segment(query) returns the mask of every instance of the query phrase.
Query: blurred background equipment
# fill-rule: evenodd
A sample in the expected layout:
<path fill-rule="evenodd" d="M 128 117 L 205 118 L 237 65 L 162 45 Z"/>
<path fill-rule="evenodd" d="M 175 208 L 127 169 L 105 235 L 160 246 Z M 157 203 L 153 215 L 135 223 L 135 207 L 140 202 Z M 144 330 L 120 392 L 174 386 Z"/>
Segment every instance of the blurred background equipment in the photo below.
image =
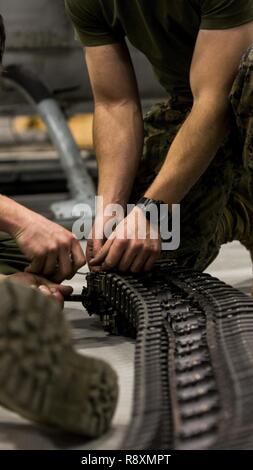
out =
<path fill-rule="evenodd" d="M 13 196 L 18 196 L 18 201 L 66 225 L 71 225 L 72 204 L 90 202 L 95 194 L 92 179 L 96 184 L 96 168 L 94 156 L 92 152 L 92 96 L 87 71 L 84 64 L 82 49 L 74 39 L 73 28 L 65 13 L 63 0 L 27 0 L 23 3 L 19 0 L 1 0 L 1 12 L 5 21 L 7 36 L 7 44 L 4 64 L 7 70 L 5 79 L 0 80 L 0 183 L 4 193 Z M 151 68 L 144 56 L 130 46 L 139 85 L 144 110 L 164 96 L 164 92 L 155 79 Z M 36 201 L 25 195 L 37 193 Z M 65 121 L 69 121 L 70 133 Z M 44 196 L 38 196 L 38 192 Z"/>

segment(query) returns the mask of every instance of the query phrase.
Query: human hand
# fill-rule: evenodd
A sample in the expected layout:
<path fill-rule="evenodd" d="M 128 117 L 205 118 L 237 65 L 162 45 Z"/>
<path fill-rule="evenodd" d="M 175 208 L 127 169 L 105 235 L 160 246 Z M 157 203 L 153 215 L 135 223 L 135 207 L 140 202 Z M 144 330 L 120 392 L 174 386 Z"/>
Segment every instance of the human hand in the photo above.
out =
<path fill-rule="evenodd" d="M 17 273 L 10 275 L 4 277 L 13 282 L 30 287 L 36 289 L 41 292 L 44 296 L 50 297 L 57 302 L 63 307 L 64 303 L 64 298 L 70 295 L 73 291 L 72 287 L 70 286 L 61 285 L 53 283 L 42 277 L 29 273 L 19 272 L 21 273 Z"/>
<path fill-rule="evenodd" d="M 106 224 L 110 223 L 110 221 L 115 221 L 115 217 L 111 216 L 106 216 L 98 214 L 95 220 L 90 234 L 87 241 L 86 254 L 86 259 L 90 268 L 90 263 L 97 255 L 100 251 L 107 239 L 105 235 L 105 228 Z"/>
<path fill-rule="evenodd" d="M 112 234 L 89 263 L 92 271 L 117 269 L 121 272 L 125 272 L 129 271 L 136 273 L 143 271 L 150 271 L 156 261 L 159 257 L 161 252 L 161 242 L 160 235 L 156 233 L 153 227 L 147 220 L 140 208 L 135 207 L 129 215 L 120 223 Z M 142 238 L 139 235 L 141 232 Z"/>
<path fill-rule="evenodd" d="M 73 234 L 64 228 L 29 210 L 19 205 L 22 217 L 19 216 L 17 221 L 10 233 L 16 241 L 20 249 L 31 263 L 25 272 L 27 272 L 41 275 L 51 279 L 57 283 L 59 283 L 66 279 L 70 279 L 74 276 L 78 269 L 85 265 L 86 260 L 83 251 L 79 242 Z"/>

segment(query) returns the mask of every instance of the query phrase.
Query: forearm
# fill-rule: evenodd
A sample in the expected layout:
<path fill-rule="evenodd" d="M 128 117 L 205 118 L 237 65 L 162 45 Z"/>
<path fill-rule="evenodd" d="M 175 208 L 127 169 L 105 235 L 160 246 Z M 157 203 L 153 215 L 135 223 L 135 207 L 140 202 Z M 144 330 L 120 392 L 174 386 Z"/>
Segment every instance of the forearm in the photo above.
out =
<path fill-rule="evenodd" d="M 30 211 L 15 201 L 3 195 L 0 195 L 0 230 L 12 235 L 17 231 L 24 221 L 25 218 L 28 218 Z"/>
<path fill-rule="evenodd" d="M 206 170 L 215 156 L 218 149 L 228 129 L 229 116 L 228 107 L 226 103 L 217 106 L 216 100 L 207 102 L 196 103 L 193 107 L 191 112 L 172 144 L 167 156 L 166 160 L 159 174 L 151 186 L 147 191 L 146 196 L 152 198 L 162 200 L 169 204 L 179 203 L 199 179 Z"/>
<path fill-rule="evenodd" d="M 99 178 L 98 195 L 104 196 L 104 204 L 117 203 L 124 205 L 128 202 L 132 189 L 139 164 L 143 146 L 143 121 L 139 104 L 134 102 L 128 102 L 128 103 L 104 105 L 106 104 L 98 104 L 95 106 L 94 127 L 94 139 L 99 171 Z"/>

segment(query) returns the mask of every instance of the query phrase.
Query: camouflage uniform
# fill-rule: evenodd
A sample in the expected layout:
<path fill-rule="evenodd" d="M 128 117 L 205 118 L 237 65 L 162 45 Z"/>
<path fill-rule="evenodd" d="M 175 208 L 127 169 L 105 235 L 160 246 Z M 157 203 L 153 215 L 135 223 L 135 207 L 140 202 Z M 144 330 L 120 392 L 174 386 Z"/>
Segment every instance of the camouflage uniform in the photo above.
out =
<path fill-rule="evenodd" d="M 17 272 L 23 271 L 29 264 L 24 255 L 21 253 L 14 240 L 13 241 L 7 233 L 0 232 L 0 273 L 6 275 L 13 274 Z"/>
<path fill-rule="evenodd" d="M 181 246 L 177 251 L 163 253 L 163 257 L 177 259 L 180 264 L 203 270 L 213 261 L 219 252 L 221 245 L 232 240 L 240 240 L 253 254 L 253 45 L 243 57 L 231 93 L 231 124 L 230 131 L 209 168 L 184 199 L 181 204 Z M 165 159 L 172 142 L 191 109 L 191 104 L 182 98 L 170 96 L 167 102 L 156 105 L 144 118 L 145 138 L 144 153 L 139 172 L 134 187 L 138 188 L 132 196 L 134 202 L 142 195 L 157 175 Z"/>

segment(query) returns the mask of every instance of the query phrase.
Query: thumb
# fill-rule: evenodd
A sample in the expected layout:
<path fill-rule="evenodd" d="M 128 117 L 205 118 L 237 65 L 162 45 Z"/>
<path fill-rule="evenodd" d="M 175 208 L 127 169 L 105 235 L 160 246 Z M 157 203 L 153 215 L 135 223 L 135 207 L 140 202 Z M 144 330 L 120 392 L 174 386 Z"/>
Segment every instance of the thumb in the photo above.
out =
<path fill-rule="evenodd" d="M 94 257 L 95 257 L 102 247 L 104 243 L 102 240 L 91 240 L 87 242 L 86 255 L 87 263 L 89 264 Z"/>

